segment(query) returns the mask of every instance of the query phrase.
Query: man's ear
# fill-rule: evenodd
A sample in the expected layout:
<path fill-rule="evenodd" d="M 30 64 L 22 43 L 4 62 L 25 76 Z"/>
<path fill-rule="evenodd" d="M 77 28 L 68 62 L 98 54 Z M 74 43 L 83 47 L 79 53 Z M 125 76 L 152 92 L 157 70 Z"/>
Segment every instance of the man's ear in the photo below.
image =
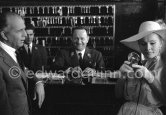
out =
<path fill-rule="evenodd" d="M 0 33 L 1 37 L 5 40 L 8 40 L 6 36 L 4 31 L 1 31 Z"/>

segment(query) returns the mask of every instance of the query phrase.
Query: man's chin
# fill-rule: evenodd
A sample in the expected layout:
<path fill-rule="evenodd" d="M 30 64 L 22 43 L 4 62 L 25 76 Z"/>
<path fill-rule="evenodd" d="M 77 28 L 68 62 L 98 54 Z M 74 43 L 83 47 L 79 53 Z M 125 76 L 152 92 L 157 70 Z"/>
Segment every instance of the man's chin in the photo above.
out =
<path fill-rule="evenodd" d="M 24 44 L 25 43 L 21 43 L 18 47 L 18 48 L 23 46 Z"/>
<path fill-rule="evenodd" d="M 23 42 L 26 44 L 30 44 L 30 42 Z"/>
<path fill-rule="evenodd" d="M 86 48 L 77 48 L 79 47 L 75 48 L 79 51 L 81 51 L 85 49 Z"/>

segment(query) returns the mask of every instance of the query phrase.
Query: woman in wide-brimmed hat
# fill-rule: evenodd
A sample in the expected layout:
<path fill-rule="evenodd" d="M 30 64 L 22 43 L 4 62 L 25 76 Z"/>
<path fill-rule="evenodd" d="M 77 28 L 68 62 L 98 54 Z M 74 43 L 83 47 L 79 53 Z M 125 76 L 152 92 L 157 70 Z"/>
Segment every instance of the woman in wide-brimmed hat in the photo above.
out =
<path fill-rule="evenodd" d="M 139 30 L 138 34 L 121 41 L 124 45 L 139 52 L 143 54 L 145 60 L 143 65 L 132 64 L 131 65 L 129 61 L 125 61 L 121 68 L 120 67 L 121 76 L 125 76 L 127 77 L 120 78 L 117 83 L 116 86 L 115 92 L 118 97 L 123 97 L 129 102 L 127 102 L 123 105 L 122 106 L 118 113 L 118 115 L 163 115 L 163 113 L 158 109 L 163 103 L 165 99 L 164 95 L 163 94 L 161 86 L 160 77 L 158 74 L 159 69 L 156 69 L 156 65 L 157 66 L 160 59 L 160 54 L 166 35 L 166 29 L 164 28 L 158 23 L 154 21 L 146 21 L 141 24 Z M 134 74 L 129 74 L 132 73 Z"/>

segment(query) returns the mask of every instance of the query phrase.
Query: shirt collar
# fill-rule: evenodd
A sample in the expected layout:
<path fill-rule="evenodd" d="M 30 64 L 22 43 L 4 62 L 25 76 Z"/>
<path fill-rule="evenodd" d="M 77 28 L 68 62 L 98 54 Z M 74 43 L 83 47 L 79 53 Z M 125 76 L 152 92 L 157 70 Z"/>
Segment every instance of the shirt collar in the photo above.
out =
<path fill-rule="evenodd" d="M 29 44 L 30 48 L 32 47 L 32 43 Z M 24 46 L 28 47 L 28 44 L 24 44 Z"/>
<path fill-rule="evenodd" d="M 85 49 L 81 51 L 76 50 L 77 56 L 79 52 L 80 53 L 82 54 L 82 59 L 85 53 Z"/>
<path fill-rule="evenodd" d="M 10 54 L 10 52 L 11 52 L 15 53 L 16 49 L 11 47 L 11 46 L 8 45 L 0 41 L 0 45 L 6 52 Z"/>
<path fill-rule="evenodd" d="M 6 51 L 8 55 L 9 53 L 9 57 L 10 55 L 12 59 L 16 62 L 17 62 L 16 55 L 15 51 L 16 53 L 16 49 L 11 47 L 11 46 L 8 45 L 0 41 L 0 46 L 4 51 L 5 49 L 5 53 Z"/>

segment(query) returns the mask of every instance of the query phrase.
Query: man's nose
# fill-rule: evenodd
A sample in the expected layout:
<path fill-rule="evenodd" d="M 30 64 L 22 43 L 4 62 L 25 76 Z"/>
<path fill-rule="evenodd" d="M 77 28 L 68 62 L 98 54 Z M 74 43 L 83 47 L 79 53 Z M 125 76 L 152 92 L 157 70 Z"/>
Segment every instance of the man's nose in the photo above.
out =
<path fill-rule="evenodd" d="M 27 37 L 27 34 L 25 30 L 23 30 L 23 36 L 26 37 Z"/>

